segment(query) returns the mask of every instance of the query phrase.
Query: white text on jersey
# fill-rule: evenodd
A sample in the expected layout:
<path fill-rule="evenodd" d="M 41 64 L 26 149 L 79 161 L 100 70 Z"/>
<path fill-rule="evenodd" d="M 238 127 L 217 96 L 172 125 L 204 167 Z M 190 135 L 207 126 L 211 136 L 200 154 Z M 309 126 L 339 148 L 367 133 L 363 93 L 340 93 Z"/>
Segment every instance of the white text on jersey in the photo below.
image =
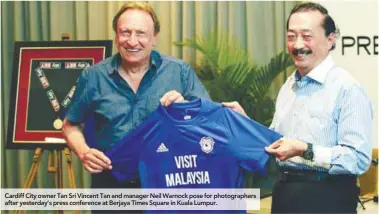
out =
<path fill-rule="evenodd" d="M 196 161 L 197 155 L 185 155 L 183 156 L 174 156 L 176 165 L 178 169 L 185 168 L 196 168 L 197 166 Z"/>
<path fill-rule="evenodd" d="M 181 185 L 200 184 L 210 184 L 210 180 L 208 171 L 195 171 L 193 172 L 189 171 L 187 172 L 173 173 L 167 174 L 165 175 L 167 188 L 168 187 Z"/>
<path fill-rule="evenodd" d="M 207 171 L 188 171 L 186 172 L 179 172 L 175 173 L 165 174 L 166 184 L 167 187 L 182 185 L 199 184 L 210 184 L 209 172 Z M 197 166 L 197 155 L 185 155 L 181 156 L 174 156 L 174 158 L 177 169 L 192 168 L 196 168 Z"/>

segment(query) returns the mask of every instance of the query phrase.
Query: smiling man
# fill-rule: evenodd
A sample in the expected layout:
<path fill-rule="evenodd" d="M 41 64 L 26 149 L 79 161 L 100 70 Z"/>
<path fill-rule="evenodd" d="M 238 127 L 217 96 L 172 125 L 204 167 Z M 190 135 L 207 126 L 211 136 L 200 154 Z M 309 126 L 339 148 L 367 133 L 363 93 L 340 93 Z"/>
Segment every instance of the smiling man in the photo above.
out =
<path fill-rule="evenodd" d="M 83 71 L 80 77 L 78 85 L 64 123 L 63 130 L 68 145 L 77 155 L 82 162 L 85 169 L 92 174 L 92 188 L 139 188 L 139 178 L 125 183 L 120 183 L 112 177 L 109 171 L 112 167 L 111 160 L 102 153 L 111 147 L 124 136 L 139 125 L 160 104 L 167 106 L 174 102 L 178 102 L 200 98 L 209 98 L 208 94 L 191 67 L 181 60 L 165 56 L 153 50 L 157 42 L 157 37 L 160 30 L 160 24 L 157 16 L 151 5 L 146 2 L 128 2 L 118 11 L 113 20 L 113 29 L 115 33 L 115 43 L 118 49 L 118 53 Z M 86 142 L 82 127 L 90 119 L 94 121 L 94 142 Z"/>
<path fill-rule="evenodd" d="M 334 64 L 330 51 L 335 48 L 335 42 L 338 31 L 332 18 L 324 7 L 316 3 L 305 3 L 294 7 L 287 22 L 287 48 L 297 68 L 282 87 L 277 98 L 275 115 L 271 127 L 286 137 L 269 146 L 266 151 L 276 156 L 280 167 L 279 181 L 273 190 L 272 213 L 356 213 L 358 195 L 359 193 L 356 184 L 356 178 L 367 170 L 370 164 L 372 141 L 373 111 L 371 102 L 363 89 L 348 72 Z"/>
<path fill-rule="evenodd" d="M 370 164 L 372 145 L 373 110 L 371 102 L 361 85 L 346 71 L 334 63 L 330 51 L 335 48 L 335 42 L 338 31 L 334 21 L 325 8 L 318 3 L 302 3 L 293 8 L 287 21 L 287 48 L 297 69 L 287 80 L 281 88 L 276 103 L 276 109 L 271 128 L 284 136 L 281 140 L 275 142 L 265 149 L 277 158 L 280 170 L 277 184 L 274 187 L 272 199 L 272 213 L 356 213 L 359 192 L 356 185 L 357 177 L 365 172 Z M 225 105 L 245 115 L 247 115 L 238 103 L 232 102 Z"/>

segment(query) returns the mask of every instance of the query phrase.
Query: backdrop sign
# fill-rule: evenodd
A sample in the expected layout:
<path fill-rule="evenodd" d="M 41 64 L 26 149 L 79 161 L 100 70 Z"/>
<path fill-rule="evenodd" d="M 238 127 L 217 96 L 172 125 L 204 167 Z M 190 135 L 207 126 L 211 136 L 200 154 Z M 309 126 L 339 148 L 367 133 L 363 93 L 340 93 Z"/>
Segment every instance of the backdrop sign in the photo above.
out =
<path fill-rule="evenodd" d="M 82 70 L 102 60 L 111 55 L 111 51 L 112 41 L 108 40 L 102 41 L 68 41 L 46 42 L 16 42 L 15 47 L 11 97 L 8 134 L 8 148 L 59 147 L 65 146 L 65 143 L 50 143 L 45 141 L 46 138 L 63 138 L 61 131 L 62 123 L 75 90 L 78 78 Z"/>
<path fill-rule="evenodd" d="M 370 1 L 317 1 L 328 9 L 330 15 L 332 16 L 340 30 L 340 36 L 337 41 L 337 48 L 331 52 L 335 63 L 348 71 L 365 89 L 373 103 L 374 111 L 373 147 L 378 147 L 378 78 L 379 62 L 378 55 L 379 49 L 378 44 L 379 26 L 379 5 L 378 1 L 368 0 Z"/>

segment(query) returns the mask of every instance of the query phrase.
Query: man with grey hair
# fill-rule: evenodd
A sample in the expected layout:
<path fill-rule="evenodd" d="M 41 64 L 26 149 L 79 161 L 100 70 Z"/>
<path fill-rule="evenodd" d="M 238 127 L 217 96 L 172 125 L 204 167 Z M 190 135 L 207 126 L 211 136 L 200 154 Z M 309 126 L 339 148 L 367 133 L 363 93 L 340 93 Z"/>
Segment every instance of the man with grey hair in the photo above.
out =
<path fill-rule="evenodd" d="M 112 164 L 110 160 L 103 152 L 119 142 L 121 138 L 139 125 L 160 103 L 164 106 L 168 106 L 173 102 L 178 102 L 200 98 L 209 98 L 208 94 L 193 70 L 188 64 L 181 60 L 165 56 L 153 50 L 157 42 L 157 37 L 160 30 L 160 24 L 157 16 L 150 3 L 146 2 L 128 2 L 118 11 L 113 20 L 113 28 L 115 32 L 115 43 L 118 49 L 118 53 L 83 71 L 80 77 L 71 105 L 64 121 L 63 130 L 68 146 L 73 150 L 82 162 L 85 169 L 92 174 L 92 188 L 137 188 L 141 185 L 138 177 L 131 181 L 121 183 L 111 175 Z M 92 115 L 94 119 L 94 137 L 95 141 L 93 145 L 89 145 L 83 134 L 82 126 Z"/>

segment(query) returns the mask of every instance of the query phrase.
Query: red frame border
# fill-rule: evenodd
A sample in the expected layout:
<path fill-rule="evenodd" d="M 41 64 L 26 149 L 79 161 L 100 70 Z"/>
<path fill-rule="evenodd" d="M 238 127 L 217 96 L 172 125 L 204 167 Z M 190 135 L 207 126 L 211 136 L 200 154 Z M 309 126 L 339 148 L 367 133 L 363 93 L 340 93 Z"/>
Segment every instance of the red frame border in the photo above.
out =
<path fill-rule="evenodd" d="M 58 144 L 45 142 L 45 137 L 63 138 L 61 131 L 42 130 L 40 131 L 29 131 L 26 129 L 27 119 L 27 115 L 30 85 L 30 79 L 32 63 L 32 60 L 67 59 L 77 60 L 84 59 L 92 59 L 94 65 L 107 57 L 111 55 L 112 40 L 106 40 L 104 41 L 72 41 L 50 42 L 16 42 L 14 65 L 13 73 L 12 90 L 11 103 L 9 116 L 8 129 L 8 148 L 23 148 L 51 146 L 55 147 Z"/>

